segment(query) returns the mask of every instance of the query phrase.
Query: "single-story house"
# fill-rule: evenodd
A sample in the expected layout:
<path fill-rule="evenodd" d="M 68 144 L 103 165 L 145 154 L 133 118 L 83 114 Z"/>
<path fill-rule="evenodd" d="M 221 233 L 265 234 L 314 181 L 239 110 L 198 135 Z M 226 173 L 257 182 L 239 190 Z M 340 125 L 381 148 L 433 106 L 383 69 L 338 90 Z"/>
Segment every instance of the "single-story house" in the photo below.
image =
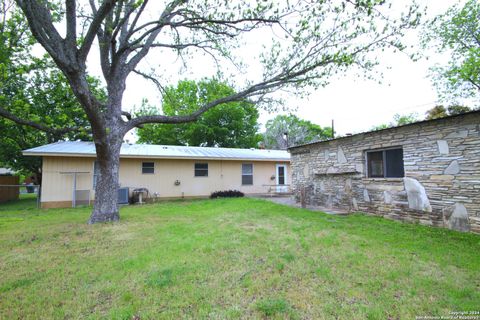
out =
<path fill-rule="evenodd" d="M 480 233 L 480 110 L 467 113 L 434 120 L 428 120 L 396 127 L 342 137 L 326 141 L 291 147 L 292 189 L 298 201 L 303 196 L 308 204 L 370 213 L 394 219 L 416 222 L 424 224 Z"/>
<path fill-rule="evenodd" d="M 171 198 L 208 197 L 213 191 L 238 190 L 248 195 L 275 192 L 288 192 L 290 182 L 290 156 L 287 151 L 275 150 L 244 149 L 135 144 L 123 144 L 121 149 L 119 179 L 121 188 L 131 195 L 134 189 L 147 189 L 150 198 L 164 199 Z M 72 206 L 72 201 L 90 202 L 94 197 L 97 171 L 95 146 L 93 142 L 69 141 L 63 141 L 26 150 L 22 153 L 27 156 L 39 156 L 43 158 L 42 170 L 41 207 L 46 208 Z"/>

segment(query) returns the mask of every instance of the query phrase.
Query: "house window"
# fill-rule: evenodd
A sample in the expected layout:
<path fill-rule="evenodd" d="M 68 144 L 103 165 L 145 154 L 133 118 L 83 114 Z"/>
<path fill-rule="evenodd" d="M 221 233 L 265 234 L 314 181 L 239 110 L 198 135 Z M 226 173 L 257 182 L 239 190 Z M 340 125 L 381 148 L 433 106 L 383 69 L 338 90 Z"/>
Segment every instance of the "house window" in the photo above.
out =
<path fill-rule="evenodd" d="M 154 166 L 154 162 L 142 162 L 142 174 L 154 174 L 155 169 Z"/>
<path fill-rule="evenodd" d="M 208 177 L 208 163 L 195 163 L 194 174 L 195 177 Z"/>
<path fill-rule="evenodd" d="M 242 164 L 242 185 L 253 185 L 253 164 Z"/>
<path fill-rule="evenodd" d="M 278 178 L 278 185 L 285 185 L 285 166 L 278 166 L 277 168 Z"/>
<path fill-rule="evenodd" d="M 389 178 L 404 177 L 403 148 L 392 148 L 383 150 L 367 151 L 367 163 L 368 177 L 375 178 Z"/>
<path fill-rule="evenodd" d="M 100 172 L 99 173 L 99 168 L 98 161 L 95 160 L 94 162 L 93 169 L 93 189 L 97 188 L 96 187 L 97 182 Z"/>

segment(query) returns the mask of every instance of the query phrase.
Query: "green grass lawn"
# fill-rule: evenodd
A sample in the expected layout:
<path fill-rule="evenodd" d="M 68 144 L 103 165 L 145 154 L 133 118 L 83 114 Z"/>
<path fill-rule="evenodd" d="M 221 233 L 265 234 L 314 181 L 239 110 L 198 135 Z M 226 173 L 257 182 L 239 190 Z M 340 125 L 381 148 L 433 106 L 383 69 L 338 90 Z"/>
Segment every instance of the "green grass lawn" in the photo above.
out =
<path fill-rule="evenodd" d="M 453 311 L 480 311 L 480 236 L 402 223 L 362 215 L 336 216 L 283 206 L 256 199 L 230 199 L 168 202 L 152 205 L 123 207 L 121 211 L 121 223 L 86 225 L 90 208 L 37 210 L 30 198 L 22 204 L 0 205 L 0 319 L 86 319 L 131 319 L 136 316 L 142 319 L 243 319 L 247 318 L 310 319 L 412 319 L 416 316 L 448 315 Z"/>

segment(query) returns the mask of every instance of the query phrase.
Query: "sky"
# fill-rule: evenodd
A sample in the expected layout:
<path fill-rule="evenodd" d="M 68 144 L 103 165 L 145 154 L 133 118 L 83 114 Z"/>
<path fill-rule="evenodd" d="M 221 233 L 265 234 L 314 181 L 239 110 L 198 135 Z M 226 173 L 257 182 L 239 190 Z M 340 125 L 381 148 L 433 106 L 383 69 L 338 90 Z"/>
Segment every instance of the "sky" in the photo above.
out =
<path fill-rule="evenodd" d="M 360 79 L 352 75 L 346 74 L 340 79 L 334 80 L 331 84 L 312 93 L 308 99 L 302 100 L 294 99 L 299 106 L 295 114 L 323 126 L 330 126 L 333 119 L 336 132 L 341 135 L 348 133 L 356 133 L 370 130 L 373 126 L 391 122 L 395 114 L 405 115 L 412 113 L 417 113 L 419 119 L 423 119 L 427 110 L 442 102 L 439 98 L 433 83 L 429 77 L 429 68 L 437 63 L 445 65 L 448 61 L 448 55 L 439 55 L 432 50 L 424 51 L 418 48 L 419 29 L 407 33 L 406 42 L 416 47 L 425 55 L 420 60 L 415 62 L 403 53 L 388 53 L 380 58 L 381 64 L 379 68 L 383 72 L 382 83 Z M 425 0 L 416 2 L 427 7 L 427 18 L 432 18 L 444 12 L 455 2 L 451 1 L 441 1 Z M 263 113 L 261 118 L 264 122 L 270 115 Z"/>
<path fill-rule="evenodd" d="M 300 98 L 294 93 L 286 95 L 282 94 L 289 111 L 280 113 L 292 113 L 302 118 L 322 126 L 329 126 L 334 119 L 336 135 L 342 135 L 370 130 L 373 126 L 391 122 L 395 114 L 404 114 L 416 113 L 419 119 L 424 118 L 426 111 L 441 102 L 429 76 L 429 68 L 436 63 L 444 64 L 448 63 L 448 55 L 439 55 L 431 51 L 427 51 L 423 52 L 429 59 L 423 58 L 418 61 L 414 62 L 405 53 L 383 53 L 379 59 L 381 63 L 377 70 L 383 73 L 383 77 L 377 78 L 380 82 L 360 78 L 354 73 L 346 73 L 332 80 L 330 84 L 324 87 L 312 91 L 307 98 Z M 158 57 L 154 55 L 147 58 L 143 65 L 145 69 L 156 68 L 156 73 L 168 75 L 168 82 L 173 83 L 184 78 L 197 79 L 215 74 L 211 61 L 201 57 L 194 60 L 188 71 L 174 71 L 173 65 L 178 63 L 178 59 L 174 57 Z M 139 106 L 143 98 L 147 98 L 150 104 L 160 106 L 160 97 L 154 85 L 137 76 L 128 78 L 124 102 L 125 109 L 130 109 L 134 106 Z M 263 34 L 254 35 L 247 40 L 244 49 L 245 61 L 249 66 L 249 70 L 254 74 L 259 72 L 260 67 L 250 55 L 263 41 Z M 422 6 L 427 6 L 427 19 L 432 18 L 444 12 L 457 1 L 416 0 Z M 261 109 L 259 121 L 263 132 L 265 123 L 280 112 L 268 112 Z M 418 30 L 409 32 L 405 38 L 406 42 L 418 49 Z M 131 142 L 136 140 L 135 134 L 132 130 L 126 138 Z"/>

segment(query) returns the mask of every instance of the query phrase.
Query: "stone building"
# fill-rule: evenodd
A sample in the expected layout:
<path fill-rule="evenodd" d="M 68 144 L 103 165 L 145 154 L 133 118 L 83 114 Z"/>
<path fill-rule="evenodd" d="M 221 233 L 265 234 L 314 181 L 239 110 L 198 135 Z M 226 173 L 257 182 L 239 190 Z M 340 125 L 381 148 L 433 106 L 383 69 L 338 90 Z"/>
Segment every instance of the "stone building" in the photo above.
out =
<path fill-rule="evenodd" d="M 474 111 L 465 114 L 414 123 L 402 126 L 348 136 L 326 141 L 291 147 L 292 187 L 298 201 L 303 192 L 308 204 L 369 213 L 393 219 L 480 233 L 480 111 Z"/>

